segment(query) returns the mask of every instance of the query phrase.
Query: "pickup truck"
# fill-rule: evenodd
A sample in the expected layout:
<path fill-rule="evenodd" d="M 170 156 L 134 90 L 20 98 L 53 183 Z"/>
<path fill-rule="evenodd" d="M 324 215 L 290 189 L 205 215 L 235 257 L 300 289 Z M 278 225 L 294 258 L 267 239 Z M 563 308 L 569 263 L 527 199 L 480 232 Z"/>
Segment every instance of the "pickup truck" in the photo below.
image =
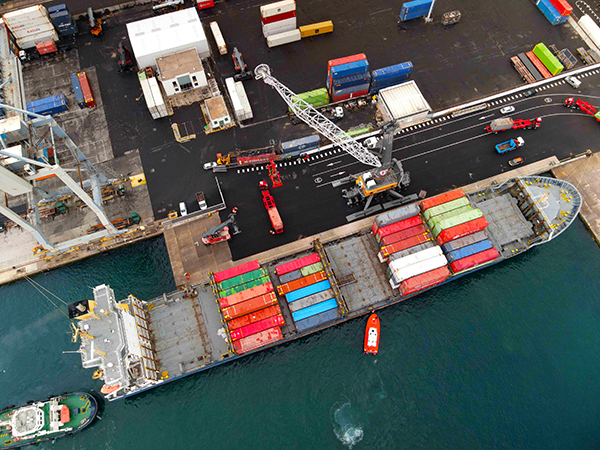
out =
<path fill-rule="evenodd" d="M 504 153 L 514 150 L 524 145 L 524 140 L 520 137 L 515 138 L 517 139 L 512 139 L 508 141 L 498 144 L 495 147 L 497 152 L 501 154 Z"/>
<path fill-rule="evenodd" d="M 196 193 L 196 197 L 201 211 L 202 210 L 207 209 L 207 204 L 205 200 L 204 194 L 203 192 L 200 192 Z"/>

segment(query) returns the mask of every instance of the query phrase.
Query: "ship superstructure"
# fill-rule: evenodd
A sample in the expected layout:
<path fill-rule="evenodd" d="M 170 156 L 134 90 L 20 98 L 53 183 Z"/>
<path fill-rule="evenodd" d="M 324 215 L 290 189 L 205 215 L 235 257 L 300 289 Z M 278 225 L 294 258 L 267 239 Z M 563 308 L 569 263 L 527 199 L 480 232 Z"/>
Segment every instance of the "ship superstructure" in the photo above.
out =
<path fill-rule="evenodd" d="M 467 195 L 459 189 L 404 206 L 377 216 L 371 227 L 328 243 L 315 240 L 311 249 L 261 264 L 257 261 L 250 261 L 211 275 L 210 282 L 174 292 L 146 302 L 131 296 L 117 303 L 111 287 L 104 285 L 94 288 L 94 300 L 79 302 L 71 306 L 72 316 L 79 319 L 77 331 L 82 337 L 80 348 L 84 367 L 100 367 L 96 373 L 105 383 L 102 392 L 111 400 L 129 396 L 160 384 L 210 368 L 259 350 L 291 340 L 398 302 L 472 272 L 507 259 L 558 236 L 574 221 L 581 207 L 581 195 L 570 183 L 546 177 L 520 177 Z"/>

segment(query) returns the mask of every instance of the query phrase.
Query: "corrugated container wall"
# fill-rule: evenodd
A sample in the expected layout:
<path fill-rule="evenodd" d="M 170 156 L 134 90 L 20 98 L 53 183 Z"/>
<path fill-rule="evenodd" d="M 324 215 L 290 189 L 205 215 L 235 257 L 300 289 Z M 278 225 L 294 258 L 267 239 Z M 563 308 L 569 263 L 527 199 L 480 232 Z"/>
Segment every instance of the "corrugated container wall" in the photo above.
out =
<path fill-rule="evenodd" d="M 460 259 L 465 258 L 489 249 L 493 247 L 489 239 L 487 239 L 476 243 L 469 245 L 457 250 L 451 252 L 446 255 L 448 260 L 450 263 Z"/>
<path fill-rule="evenodd" d="M 220 282 L 226 279 L 234 277 L 260 268 L 260 266 L 257 260 L 254 260 L 247 263 L 235 266 L 231 268 L 218 272 L 213 275 L 215 282 Z"/>
<path fill-rule="evenodd" d="M 565 17 L 570 16 L 573 11 L 573 7 L 565 0 L 549 0 L 549 1 L 563 17 Z"/>
<path fill-rule="evenodd" d="M 320 326 L 330 322 L 341 317 L 337 309 L 331 309 L 331 310 L 318 314 L 302 320 L 296 321 L 296 327 L 300 333 L 312 328 Z"/>
<path fill-rule="evenodd" d="M 295 30 L 297 26 L 296 18 L 295 17 L 287 19 L 264 25 L 262 25 L 262 29 L 264 37 L 272 36 L 283 33 L 289 31 Z"/>
<path fill-rule="evenodd" d="M 451 274 L 447 267 L 444 266 L 408 279 L 401 283 L 400 288 L 402 295 L 407 295 L 433 286 L 444 282 Z"/>
<path fill-rule="evenodd" d="M 421 210 L 424 211 L 427 209 L 456 199 L 466 196 L 461 188 L 451 191 L 426 199 L 422 200 L 420 204 Z"/>
<path fill-rule="evenodd" d="M 410 204 L 376 216 L 372 229 L 375 234 L 379 228 L 413 217 L 419 214 L 420 210 L 418 205 L 415 203 Z"/>
<path fill-rule="evenodd" d="M 240 80 L 239 82 L 235 82 L 235 88 L 243 108 L 243 118 L 238 120 L 248 120 L 253 118 L 253 112 L 243 84 Z"/>
<path fill-rule="evenodd" d="M 361 53 L 349 56 L 335 59 L 331 60 L 328 61 L 328 72 L 330 71 L 332 67 L 349 63 L 367 59 L 366 54 L 362 53 Z"/>
<path fill-rule="evenodd" d="M 543 13 L 546 18 L 552 25 L 556 25 L 560 24 L 563 17 L 556 9 L 548 0 L 538 0 L 537 5 L 538 9 Z"/>
<path fill-rule="evenodd" d="M 242 354 L 273 343 L 282 339 L 283 337 L 279 327 L 275 327 L 233 342 L 234 349 L 237 354 Z"/>
<path fill-rule="evenodd" d="M 324 312 L 330 310 L 337 308 L 337 303 L 335 299 L 330 299 L 323 302 L 304 308 L 292 313 L 293 321 L 298 321 Z"/>
<path fill-rule="evenodd" d="M 579 25 L 593 42 L 596 46 L 600 47 L 600 28 L 589 15 L 585 14 L 578 22 Z"/>
<path fill-rule="evenodd" d="M 327 280 L 314 284 L 291 292 L 286 295 L 286 299 L 288 303 L 298 300 L 302 298 L 331 288 L 331 283 Z"/>
<path fill-rule="evenodd" d="M 274 292 L 263 294 L 258 296 L 249 298 L 241 302 L 222 308 L 223 317 L 227 320 L 237 318 L 273 305 L 277 303 L 277 298 Z"/>
<path fill-rule="evenodd" d="M 295 301 L 288 304 L 290 311 L 294 312 L 299 310 L 322 302 L 330 299 L 334 298 L 333 290 L 329 289 L 324 291 L 323 291 L 307 296 Z"/>
<path fill-rule="evenodd" d="M 330 71 L 330 77 L 333 81 L 337 78 L 345 77 L 351 75 L 368 72 L 369 70 L 369 64 L 367 60 L 361 60 L 353 62 L 335 66 L 332 67 Z"/>
<path fill-rule="evenodd" d="M 466 270 L 474 268 L 477 266 L 488 263 L 496 259 L 500 256 L 498 252 L 494 247 L 490 249 L 465 258 L 460 259 L 451 263 L 450 266 L 452 270 L 455 274 Z"/>
<path fill-rule="evenodd" d="M 319 255 L 316 253 L 312 253 L 308 255 L 288 262 L 277 266 L 275 270 L 278 275 L 281 275 L 301 268 L 315 263 L 321 261 Z"/>
<path fill-rule="evenodd" d="M 267 44 L 270 48 L 273 47 L 290 43 L 298 41 L 301 39 L 300 31 L 296 28 L 295 30 L 287 31 L 286 32 L 277 34 L 267 37 Z"/>
<path fill-rule="evenodd" d="M 281 311 L 279 305 L 273 305 L 236 318 L 231 320 L 227 321 L 227 325 L 230 330 L 234 330 L 250 324 L 255 323 L 266 318 L 281 314 Z"/>
<path fill-rule="evenodd" d="M 296 16 L 296 11 L 294 10 L 275 15 L 267 17 L 263 17 L 261 20 L 263 25 L 272 24 L 270 23 L 281 21 L 286 19 L 295 18 Z"/>
<path fill-rule="evenodd" d="M 219 298 L 219 303 L 222 308 L 228 307 L 242 302 L 250 299 L 256 297 L 273 292 L 274 290 L 272 283 L 269 282 L 250 289 L 239 292 L 223 298 Z"/>
<path fill-rule="evenodd" d="M 557 75 L 563 71 L 564 67 L 560 62 L 550 51 L 543 43 L 539 43 L 534 47 L 533 52 L 540 60 L 546 67 L 552 75 Z"/>

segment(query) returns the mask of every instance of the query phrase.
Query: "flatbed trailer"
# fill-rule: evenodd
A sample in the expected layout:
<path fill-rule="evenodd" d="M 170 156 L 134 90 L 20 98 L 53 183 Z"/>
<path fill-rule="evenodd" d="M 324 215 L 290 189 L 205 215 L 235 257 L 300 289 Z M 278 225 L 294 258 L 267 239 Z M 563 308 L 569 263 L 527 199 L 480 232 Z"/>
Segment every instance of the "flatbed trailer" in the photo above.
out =
<path fill-rule="evenodd" d="M 534 83 L 537 81 L 517 56 L 515 56 L 510 58 L 514 68 L 521 76 L 527 83 Z"/>

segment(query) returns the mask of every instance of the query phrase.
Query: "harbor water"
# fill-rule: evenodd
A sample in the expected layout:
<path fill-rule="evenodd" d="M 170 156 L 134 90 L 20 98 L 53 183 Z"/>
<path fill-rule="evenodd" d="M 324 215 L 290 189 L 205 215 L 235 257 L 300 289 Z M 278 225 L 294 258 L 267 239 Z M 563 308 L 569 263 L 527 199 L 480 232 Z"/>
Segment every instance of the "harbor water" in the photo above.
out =
<path fill-rule="evenodd" d="M 39 449 L 331 449 L 480 449 L 503 448 L 536 449 L 579 449 L 600 447 L 600 250 L 579 220 L 555 240 L 526 253 L 381 311 L 382 337 L 378 356 L 362 354 L 365 317 L 151 390 L 134 397 L 110 403 L 101 401 L 100 419 L 78 435 L 40 444 Z M 93 370 L 82 370 L 79 353 L 62 353 L 77 350 L 78 344 L 72 344 L 68 320 L 26 280 L 0 286 L 0 407 L 70 391 L 83 390 L 98 394 L 102 382 L 92 379 Z M 85 260 L 32 278 L 66 302 L 92 297 L 91 286 L 108 283 L 120 299 L 131 293 L 144 300 L 175 288 L 164 241 L 159 238 Z M 59 299 L 48 297 L 65 311 Z"/>

